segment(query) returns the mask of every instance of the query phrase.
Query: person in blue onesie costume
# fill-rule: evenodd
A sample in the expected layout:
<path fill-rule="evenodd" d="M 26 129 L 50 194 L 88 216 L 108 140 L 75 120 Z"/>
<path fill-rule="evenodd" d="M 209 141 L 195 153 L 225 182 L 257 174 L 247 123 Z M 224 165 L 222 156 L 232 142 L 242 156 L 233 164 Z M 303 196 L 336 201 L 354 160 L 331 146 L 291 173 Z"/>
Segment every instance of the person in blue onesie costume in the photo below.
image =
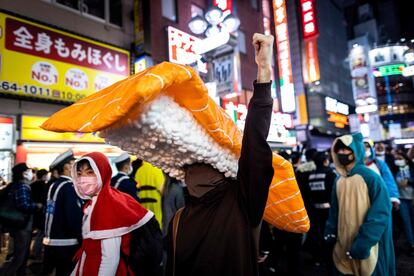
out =
<path fill-rule="evenodd" d="M 345 135 L 335 140 L 332 149 L 332 156 L 339 175 L 333 188 L 330 213 L 325 230 L 325 240 L 334 244 L 333 259 L 337 275 L 372 275 L 395 276 L 395 260 L 392 237 L 391 210 L 390 196 L 382 177 L 364 165 L 365 150 L 362 135 L 358 133 L 353 135 Z"/>

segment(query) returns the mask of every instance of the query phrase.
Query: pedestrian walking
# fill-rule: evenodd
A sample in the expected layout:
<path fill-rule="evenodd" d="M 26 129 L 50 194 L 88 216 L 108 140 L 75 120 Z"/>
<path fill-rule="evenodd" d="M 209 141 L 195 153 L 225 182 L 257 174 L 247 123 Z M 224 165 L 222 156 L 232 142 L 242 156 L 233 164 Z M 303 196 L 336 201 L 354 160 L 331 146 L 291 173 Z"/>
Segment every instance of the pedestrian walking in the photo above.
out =
<path fill-rule="evenodd" d="M 333 169 L 329 167 L 329 155 L 325 152 L 316 152 L 312 158 L 316 166 L 316 170 L 310 173 L 308 179 L 309 188 L 313 206 L 313 211 L 310 216 L 311 226 L 308 238 L 310 241 L 311 246 L 310 248 L 314 262 L 318 265 L 324 262 L 330 269 L 331 267 L 330 256 L 331 252 L 330 248 L 326 247 L 324 240 L 325 225 L 329 215 L 330 205 L 332 192 L 332 188 L 337 177 L 337 176 Z"/>
<path fill-rule="evenodd" d="M 379 175 L 365 166 L 364 161 L 365 151 L 362 134 L 358 134 L 342 136 L 335 140 L 332 149 L 332 155 L 337 171 L 340 175 L 333 188 L 330 212 L 325 231 L 325 238 L 327 242 L 334 244 L 333 259 L 338 275 L 374 275 L 393 276 L 396 272 L 392 235 L 391 216 L 391 204 L 385 183 Z"/>
<path fill-rule="evenodd" d="M 48 192 L 45 225 L 45 236 L 42 243 L 45 245 L 44 266 L 44 274 L 52 273 L 54 269 L 56 274 L 64 276 L 69 275 L 73 269 L 75 264 L 73 258 L 80 246 L 81 241 L 82 209 L 82 202 L 75 192 L 71 175 L 71 171 L 74 161 L 74 153 L 70 150 L 63 153 L 56 158 L 50 166 L 51 171 L 56 171 L 58 179 L 50 185 Z"/>
<path fill-rule="evenodd" d="M 382 177 L 387 187 L 393 207 L 396 211 L 399 207 L 400 202 L 399 197 L 400 197 L 395 179 L 391 171 L 386 162 L 376 157 L 374 148 L 373 147 L 373 142 L 370 140 L 364 140 L 365 152 L 365 157 L 364 161 L 366 166 L 371 169 Z"/>
<path fill-rule="evenodd" d="M 130 252 L 130 248 L 131 232 L 141 227 L 153 218 L 154 214 L 143 207 L 133 198 L 118 190 L 110 186 L 112 171 L 107 158 L 102 153 L 94 152 L 86 155 L 77 160 L 72 171 L 72 176 L 74 180 L 76 192 L 82 199 L 86 201 L 83 220 L 82 231 L 83 240 L 81 249 L 77 255 L 77 264 L 72 275 L 131 275 L 131 269 L 128 263 Z"/>
<path fill-rule="evenodd" d="M 131 159 L 128 153 L 123 153 L 114 160 L 118 172 L 111 180 L 111 186 L 129 195 L 139 202 L 139 199 L 137 195 L 137 184 L 135 180 L 130 176 L 133 170 L 131 163 Z"/>
<path fill-rule="evenodd" d="M 398 151 L 395 155 L 395 164 L 398 168 L 396 179 L 398 184 L 400 195 L 401 204 L 400 207 L 400 215 L 403 223 L 404 229 L 409 247 L 409 254 L 414 256 L 414 210 L 413 206 L 414 178 L 414 165 L 412 161 L 402 151 Z"/>
<path fill-rule="evenodd" d="M 36 233 L 35 234 L 34 242 L 32 252 L 32 256 L 35 261 L 42 261 L 43 240 L 44 236 L 45 216 L 43 209 L 38 211 L 34 214 L 33 221 L 33 229 Z M 48 187 L 48 171 L 44 169 L 41 169 L 36 172 L 37 180 L 33 182 L 30 186 L 31 186 L 32 198 L 35 203 L 40 203 L 44 206 L 46 206 Z"/>
<path fill-rule="evenodd" d="M 24 214 L 25 218 L 23 224 L 19 226 L 9 226 L 8 229 L 13 242 L 13 254 L 10 262 L 7 262 L 3 268 L 2 275 L 6 276 L 13 275 L 17 275 L 22 276 L 26 274 L 26 265 L 30 251 L 30 244 L 32 235 L 33 215 L 35 212 L 41 210 L 44 206 L 40 203 L 36 203 L 32 200 L 30 184 L 33 178 L 33 171 L 24 163 L 19 163 L 12 168 L 12 182 L 7 195 L 11 197 L 16 209 Z"/>

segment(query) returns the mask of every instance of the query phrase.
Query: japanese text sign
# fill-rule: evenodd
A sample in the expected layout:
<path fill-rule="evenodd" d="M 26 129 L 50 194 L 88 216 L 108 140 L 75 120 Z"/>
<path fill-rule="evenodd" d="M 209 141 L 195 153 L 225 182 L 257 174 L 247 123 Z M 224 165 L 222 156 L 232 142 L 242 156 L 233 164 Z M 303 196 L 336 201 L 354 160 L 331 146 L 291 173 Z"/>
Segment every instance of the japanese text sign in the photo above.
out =
<path fill-rule="evenodd" d="M 129 52 L 58 30 L 0 13 L 0 26 L 3 31 L 0 41 L 1 56 L 3 65 L 0 74 L 0 91 L 5 93 L 64 101 L 76 101 L 96 91 L 100 90 L 129 75 Z"/>
<path fill-rule="evenodd" d="M 316 16 L 315 7 L 314 8 L 315 1 L 313 0 L 301 0 L 301 1 L 302 23 L 304 39 L 308 39 L 316 37 L 319 33 L 317 24 L 316 20 Z"/>
<path fill-rule="evenodd" d="M 294 112 L 296 108 L 295 95 L 293 81 L 293 77 L 291 65 L 291 59 L 289 38 L 287 20 L 286 7 L 285 0 L 273 0 L 273 6 L 275 25 L 276 41 L 277 45 L 278 57 L 279 77 L 280 81 L 280 96 L 282 108 L 283 112 L 288 112 L 286 113 Z"/>
<path fill-rule="evenodd" d="M 169 57 L 169 61 L 180 64 L 188 65 L 197 64 L 197 70 L 200 72 L 205 73 L 207 72 L 207 68 L 206 64 L 201 61 L 201 55 L 197 54 L 196 53 L 193 48 L 196 41 L 199 41 L 200 39 L 173 27 L 169 26 L 168 29 L 168 37 Z"/>

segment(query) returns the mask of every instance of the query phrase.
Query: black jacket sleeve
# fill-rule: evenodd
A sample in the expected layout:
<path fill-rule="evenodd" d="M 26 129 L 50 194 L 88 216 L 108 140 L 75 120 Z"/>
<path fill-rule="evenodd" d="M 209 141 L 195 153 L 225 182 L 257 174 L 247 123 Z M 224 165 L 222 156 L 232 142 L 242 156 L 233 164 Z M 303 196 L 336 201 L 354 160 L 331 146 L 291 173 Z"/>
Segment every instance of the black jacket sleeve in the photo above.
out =
<path fill-rule="evenodd" d="M 83 218 L 82 203 L 76 193 L 72 184 L 66 184 L 62 189 L 60 193 L 59 192 L 59 197 L 63 197 L 64 215 L 65 217 L 67 230 L 76 237 L 80 242 L 82 239 L 82 220 Z"/>
<path fill-rule="evenodd" d="M 240 185 L 242 204 L 246 210 L 249 221 L 252 227 L 256 227 L 260 222 L 262 218 L 268 194 L 268 190 L 274 173 L 272 165 L 272 152 L 266 140 L 269 132 L 272 110 L 273 100 L 270 94 L 271 82 L 267 83 L 255 83 L 253 96 L 250 102 L 245 125 L 237 179 Z"/>

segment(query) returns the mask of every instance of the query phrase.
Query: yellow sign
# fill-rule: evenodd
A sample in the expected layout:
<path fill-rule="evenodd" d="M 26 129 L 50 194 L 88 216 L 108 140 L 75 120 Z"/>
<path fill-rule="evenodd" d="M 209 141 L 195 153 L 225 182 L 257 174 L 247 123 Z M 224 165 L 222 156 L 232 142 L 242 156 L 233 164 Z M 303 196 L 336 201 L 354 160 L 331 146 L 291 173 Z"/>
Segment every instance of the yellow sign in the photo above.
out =
<path fill-rule="evenodd" d="M 60 133 L 48 131 L 41 129 L 40 125 L 49 118 L 45 117 L 27 116 L 22 116 L 22 124 L 21 139 L 31 141 L 48 141 L 71 142 L 75 142 L 104 143 L 104 139 L 98 137 L 98 136 L 91 133 Z"/>
<path fill-rule="evenodd" d="M 0 93 L 12 94 L 19 96 L 27 96 L 45 99 L 72 102 L 79 100 L 128 76 L 130 71 L 129 52 L 124 50 L 45 26 L 5 14 L 0 12 L 0 56 L 1 60 L 0 83 Z"/>

